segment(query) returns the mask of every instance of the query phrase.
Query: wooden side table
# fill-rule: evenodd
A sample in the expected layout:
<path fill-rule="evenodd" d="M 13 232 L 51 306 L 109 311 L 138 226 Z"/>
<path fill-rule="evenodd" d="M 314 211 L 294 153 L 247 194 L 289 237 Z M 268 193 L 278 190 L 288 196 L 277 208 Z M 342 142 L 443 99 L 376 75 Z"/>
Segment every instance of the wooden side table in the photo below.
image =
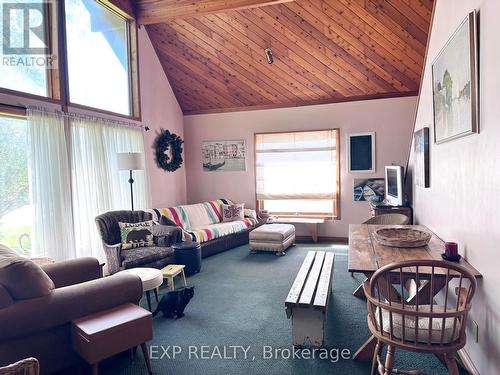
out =
<path fill-rule="evenodd" d="M 324 219 L 314 218 L 283 218 L 277 217 L 279 218 L 274 218 L 270 220 L 270 223 L 275 223 L 298 224 L 305 224 L 311 234 L 312 239 L 314 243 L 318 243 L 318 225 L 324 223 L 325 221 Z"/>
<path fill-rule="evenodd" d="M 132 303 L 128 303 L 104 311 L 95 313 L 72 321 L 71 333 L 73 349 L 88 363 L 92 366 L 92 375 L 98 375 L 98 363 L 104 359 L 112 356 L 116 354 L 140 345 L 143 353 L 149 375 L 152 374 L 151 366 L 146 342 L 151 340 L 153 336 L 152 319 L 152 313 Z"/>
<path fill-rule="evenodd" d="M 164 279 L 167 279 L 167 282 L 171 290 L 175 290 L 175 287 L 174 280 L 176 276 L 181 275 L 183 280 L 184 286 L 185 287 L 187 287 L 187 284 L 184 271 L 185 265 L 179 265 L 173 264 L 165 267 L 161 270 Z"/>

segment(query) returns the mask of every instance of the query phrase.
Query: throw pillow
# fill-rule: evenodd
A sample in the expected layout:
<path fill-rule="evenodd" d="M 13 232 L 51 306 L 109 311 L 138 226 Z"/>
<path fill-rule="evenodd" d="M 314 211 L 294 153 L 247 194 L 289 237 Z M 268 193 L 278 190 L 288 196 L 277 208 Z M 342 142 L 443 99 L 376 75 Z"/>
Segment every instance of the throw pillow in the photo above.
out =
<path fill-rule="evenodd" d="M 182 242 L 182 229 L 176 226 L 159 225 L 155 225 L 152 227 L 153 239 L 155 246 L 168 247 L 173 244 L 178 242 Z"/>
<path fill-rule="evenodd" d="M 255 210 L 251 209 L 244 209 L 244 216 L 248 218 L 254 219 L 254 220 L 258 221 L 257 214 Z"/>
<path fill-rule="evenodd" d="M 222 206 L 223 218 L 223 222 L 226 222 L 242 220 L 244 219 L 244 204 L 242 203 L 240 204 L 227 205 L 223 204 Z"/>
<path fill-rule="evenodd" d="M 160 220 L 159 224 L 162 225 L 169 226 L 173 226 L 177 227 L 177 225 L 174 221 L 167 217 L 162 215 L 160 218 Z"/>
<path fill-rule="evenodd" d="M 19 300 L 37 298 L 50 294 L 55 287 L 53 282 L 45 272 L 37 265 L 29 259 L 21 256 L 6 246 L 0 245 L 0 283 L 6 290 L 13 300 Z M 4 296 L 3 298 L 6 302 L 8 298 Z"/>
<path fill-rule="evenodd" d="M 124 223 L 120 222 L 118 223 L 120 228 L 121 236 L 122 249 L 128 249 L 140 247 L 150 246 L 154 246 L 152 229 L 153 225 L 153 221 L 152 220 L 148 221 L 135 223 Z"/>

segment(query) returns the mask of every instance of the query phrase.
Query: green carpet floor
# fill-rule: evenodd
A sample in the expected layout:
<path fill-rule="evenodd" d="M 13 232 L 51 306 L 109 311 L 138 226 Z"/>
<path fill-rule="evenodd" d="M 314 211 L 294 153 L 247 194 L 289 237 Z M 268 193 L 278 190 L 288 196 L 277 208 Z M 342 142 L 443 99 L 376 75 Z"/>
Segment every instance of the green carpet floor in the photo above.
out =
<path fill-rule="evenodd" d="M 157 374 L 203 375 L 218 374 L 266 374 L 332 374 L 361 375 L 369 374 L 370 364 L 340 358 L 340 353 L 344 348 L 353 354 L 369 335 L 366 322 L 366 301 L 352 296 L 352 292 L 364 279 L 359 275 L 352 278 L 347 269 L 347 245 L 300 244 L 288 250 L 285 257 L 277 257 L 272 253 L 249 254 L 247 245 L 204 259 L 202 271 L 188 279 L 189 286 L 195 286 L 195 295 L 185 311 L 185 317 L 178 320 L 170 320 L 158 315 L 154 320 L 154 338 L 151 343 L 154 357 L 164 357 L 152 360 L 153 371 Z M 333 251 L 336 255 L 333 283 L 333 294 L 329 307 L 326 337 L 330 358 L 300 359 L 286 358 L 291 350 L 291 322 L 285 315 L 284 302 L 290 287 L 308 250 L 320 250 Z M 396 351 L 396 367 L 407 369 L 417 369 L 433 374 L 447 374 L 446 368 L 432 355 Z M 132 363 L 125 354 L 101 363 L 100 374 L 138 374 L 147 373 L 140 350 Z M 266 347 L 281 351 L 277 358 L 267 359 Z M 245 360 L 243 349 L 238 349 L 234 352 L 232 346 L 244 347 L 248 352 Z M 173 359 L 173 345 L 180 351 Z M 166 293 L 166 289 L 162 288 L 160 293 Z"/>

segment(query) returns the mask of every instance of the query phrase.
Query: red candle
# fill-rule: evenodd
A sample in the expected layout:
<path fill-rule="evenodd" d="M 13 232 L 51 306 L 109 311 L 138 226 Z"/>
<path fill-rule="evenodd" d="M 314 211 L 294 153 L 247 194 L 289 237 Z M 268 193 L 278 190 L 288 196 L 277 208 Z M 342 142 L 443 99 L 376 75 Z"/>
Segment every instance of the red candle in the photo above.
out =
<path fill-rule="evenodd" d="M 452 258 L 457 256 L 458 254 L 458 244 L 455 242 L 446 242 L 445 245 L 445 252 L 446 256 Z"/>

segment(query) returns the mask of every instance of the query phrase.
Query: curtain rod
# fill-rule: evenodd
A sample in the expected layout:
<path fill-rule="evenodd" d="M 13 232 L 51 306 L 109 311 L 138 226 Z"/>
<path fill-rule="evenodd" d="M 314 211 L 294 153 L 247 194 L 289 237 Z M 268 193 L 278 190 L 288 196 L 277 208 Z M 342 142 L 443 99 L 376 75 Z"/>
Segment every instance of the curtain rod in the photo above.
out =
<path fill-rule="evenodd" d="M 25 118 L 26 116 L 26 109 L 27 108 L 10 105 L 4 104 L 0 104 L 0 114 L 8 117 L 19 118 Z"/>
<path fill-rule="evenodd" d="M 56 114 L 67 118 L 71 118 L 81 120 L 89 120 L 93 121 L 106 122 L 115 125 L 137 128 L 144 129 L 144 131 L 148 131 L 151 129 L 146 125 L 137 123 L 123 120 L 119 120 L 79 113 L 72 112 L 68 112 L 59 110 L 50 111 L 43 107 L 35 106 L 27 106 L 26 109 L 29 110 L 47 114 Z"/>

